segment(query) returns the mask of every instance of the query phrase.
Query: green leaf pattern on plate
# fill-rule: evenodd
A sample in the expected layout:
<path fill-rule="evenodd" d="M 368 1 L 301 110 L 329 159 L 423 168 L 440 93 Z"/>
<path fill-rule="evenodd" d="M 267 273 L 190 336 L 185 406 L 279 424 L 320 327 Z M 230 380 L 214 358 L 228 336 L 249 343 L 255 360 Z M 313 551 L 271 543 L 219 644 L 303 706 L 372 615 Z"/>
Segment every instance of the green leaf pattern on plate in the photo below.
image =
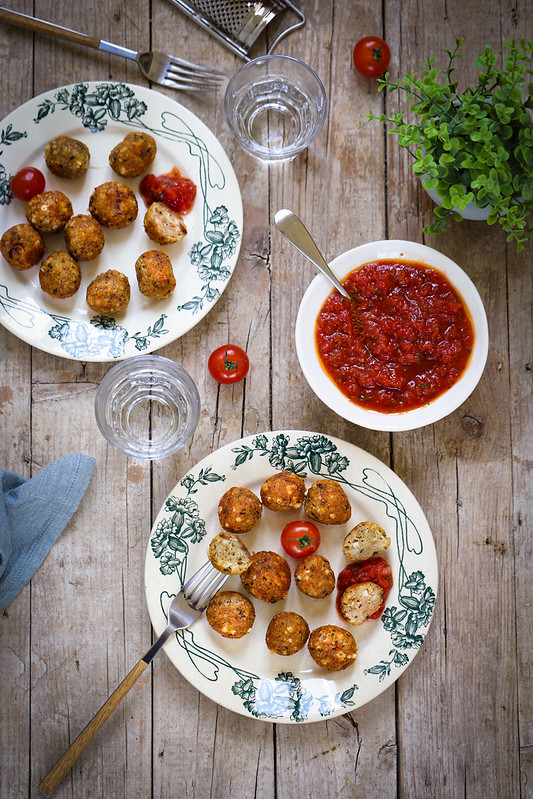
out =
<path fill-rule="evenodd" d="M 58 109 L 79 118 L 81 125 L 96 135 L 105 129 L 109 121 L 119 122 L 127 127 L 144 130 L 175 143 L 185 145 L 198 164 L 198 196 L 202 204 L 203 238 L 192 245 L 188 256 L 201 282 L 200 291 L 176 309 L 196 314 L 207 304 L 214 304 L 222 293 L 216 283 L 226 283 L 232 273 L 227 260 L 236 252 L 240 236 L 237 224 L 229 218 L 228 209 L 222 205 L 214 209 L 210 208 L 208 201 L 209 188 L 223 189 L 226 182 L 222 167 L 209 151 L 205 142 L 195 133 L 184 119 L 169 111 L 162 111 L 159 128 L 150 127 L 143 119 L 147 112 L 147 105 L 136 97 L 133 88 L 121 83 L 97 83 L 90 92 L 88 84 L 80 83 L 57 91 L 40 103 L 33 121 L 37 125 Z M 47 335 L 59 342 L 62 349 L 71 357 L 82 359 L 100 354 L 105 358 L 117 359 L 123 357 L 126 345 L 130 340 L 134 340 L 136 349 L 140 351 L 147 349 L 151 340 L 169 332 L 162 329 L 162 319 L 144 332 L 131 333 L 112 318 L 92 317 L 90 326 L 72 319 L 51 314 L 35 305 L 9 295 L 7 286 L 0 284 L 0 306 L 13 319 L 24 318 L 23 327 L 34 328 L 37 315 L 48 317 L 52 323 Z M 0 205 L 9 205 L 13 198 L 10 187 L 11 176 L 0 162 Z M 27 136 L 27 132 L 14 131 L 10 124 L 0 134 L 0 144 L 8 146 Z"/>
<path fill-rule="evenodd" d="M 279 434 L 270 439 L 265 435 L 259 435 L 252 439 L 251 446 L 243 445 L 231 449 L 235 456 L 231 469 L 236 470 L 254 458 L 266 457 L 272 469 L 293 471 L 304 478 L 310 473 L 319 477 L 330 478 L 383 505 L 395 528 L 395 539 L 399 557 L 398 592 L 398 606 L 387 607 L 379 621 L 392 637 L 389 658 L 365 670 L 365 675 L 374 675 L 381 681 L 390 674 L 392 667 L 403 667 L 411 660 L 406 651 L 418 650 L 424 638 L 422 633 L 429 626 L 435 603 L 435 593 L 420 570 L 407 575 L 404 564 L 406 553 L 421 554 L 423 547 L 421 536 L 402 503 L 390 486 L 375 469 L 364 468 L 361 484 L 350 482 L 345 473 L 349 466 L 349 459 L 339 454 L 336 444 L 324 435 L 300 436 L 293 442 L 288 434 Z M 341 694 L 316 697 L 307 690 L 301 680 L 290 672 L 280 674 L 273 680 L 239 669 L 223 658 L 198 645 L 191 630 L 176 632 L 176 640 L 200 674 L 208 680 L 217 680 L 221 668 L 235 672 L 237 678 L 231 689 L 234 694 L 241 697 L 244 707 L 253 717 L 274 719 L 288 716 L 295 721 L 306 721 L 313 703 L 321 716 L 328 716 L 340 707 L 347 710 L 354 705 L 353 694 L 359 688 L 355 684 Z M 183 585 L 189 544 L 193 534 L 191 525 L 174 506 L 167 508 L 170 517 L 159 523 L 151 543 L 155 557 L 160 559 L 160 568 L 165 574 L 170 567 L 179 573 Z M 188 477 L 181 482 L 189 494 L 183 501 L 200 529 L 202 521 L 197 514 L 198 506 L 189 498 L 197 482 L 223 480 L 222 476 L 210 474 L 207 468 L 198 478 Z M 161 594 L 161 608 L 166 615 L 169 595 Z"/>

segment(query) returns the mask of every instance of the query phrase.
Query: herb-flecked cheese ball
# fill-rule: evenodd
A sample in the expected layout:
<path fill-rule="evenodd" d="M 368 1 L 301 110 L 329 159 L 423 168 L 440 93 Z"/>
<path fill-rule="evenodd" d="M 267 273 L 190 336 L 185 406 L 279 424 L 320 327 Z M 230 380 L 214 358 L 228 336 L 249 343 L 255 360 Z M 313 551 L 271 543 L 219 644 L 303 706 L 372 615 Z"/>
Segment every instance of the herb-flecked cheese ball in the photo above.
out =
<path fill-rule="evenodd" d="M 357 644 L 352 634 L 346 629 L 331 624 L 319 627 L 311 632 L 308 642 L 308 651 L 317 665 L 330 671 L 340 671 L 355 663 L 357 652 Z"/>
<path fill-rule="evenodd" d="M 206 617 L 211 628 L 225 638 L 236 639 L 241 638 L 249 632 L 255 620 L 255 610 L 251 601 L 246 597 L 238 592 L 232 591 L 219 591 L 209 602 L 206 609 Z"/>
<path fill-rule="evenodd" d="M 110 181 L 97 186 L 93 191 L 89 200 L 89 212 L 102 226 L 111 229 L 121 229 L 126 227 L 136 219 L 138 212 L 138 204 L 134 192 L 128 187 L 118 181 Z"/>
<path fill-rule="evenodd" d="M 270 551 L 260 551 L 252 554 L 252 563 L 245 572 L 241 574 L 241 583 L 252 596 L 265 602 L 272 603 L 278 602 L 286 597 L 291 583 L 291 571 L 287 562 L 280 554 Z"/>
<path fill-rule="evenodd" d="M 296 510 L 302 507 L 305 497 L 306 489 L 304 480 L 299 475 L 286 471 L 282 471 L 271 476 L 264 482 L 260 490 L 261 501 L 266 508 L 273 511 L 285 511 Z"/>
<path fill-rule="evenodd" d="M 299 562 L 295 570 L 295 582 L 298 589 L 308 596 L 317 599 L 324 598 L 332 593 L 335 587 L 336 581 L 335 575 L 327 558 L 318 554 L 314 553 L 309 555 Z"/>
<path fill-rule="evenodd" d="M 83 142 L 68 136 L 60 135 L 48 143 L 45 148 L 44 156 L 48 169 L 55 175 L 64 178 L 72 179 L 84 175 L 88 170 L 90 159 L 90 152 L 88 147 Z"/>
<path fill-rule="evenodd" d="M 36 265 L 43 258 L 45 251 L 45 242 L 41 233 L 28 223 L 21 223 L 13 226 L 4 232 L 0 240 L 0 250 L 3 256 L 12 268 L 21 271 L 26 270 Z"/>
<path fill-rule="evenodd" d="M 62 192 L 58 190 L 52 190 L 39 193 L 30 199 L 25 206 L 25 214 L 29 223 L 42 233 L 56 233 L 62 230 L 70 218 L 73 214 L 72 204 L 69 198 Z"/>
<path fill-rule="evenodd" d="M 233 487 L 227 490 L 220 500 L 218 508 L 218 515 L 221 526 L 227 531 L 238 534 L 245 533 L 251 530 L 259 522 L 262 512 L 262 506 L 258 497 L 249 489 L 242 487 Z"/>
<path fill-rule="evenodd" d="M 320 478 L 308 490 L 304 505 L 305 514 L 315 521 L 330 525 L 338 525 L 346 523 L 351 518 L 351 507 L 347 496 L 341 485 L 336 481 L 330 479 Z"/>
<path fill-rule="evenodd" d="M 275 615 L 270 622 L 266 631 L 265 640 L 267 646 L 270 651 L 276 654 L 284 656 L 289 656 L 294 654 L 303 648 L 309 637 L 309 627 L 307 622 L 299 613 L 284 611 Z"/>

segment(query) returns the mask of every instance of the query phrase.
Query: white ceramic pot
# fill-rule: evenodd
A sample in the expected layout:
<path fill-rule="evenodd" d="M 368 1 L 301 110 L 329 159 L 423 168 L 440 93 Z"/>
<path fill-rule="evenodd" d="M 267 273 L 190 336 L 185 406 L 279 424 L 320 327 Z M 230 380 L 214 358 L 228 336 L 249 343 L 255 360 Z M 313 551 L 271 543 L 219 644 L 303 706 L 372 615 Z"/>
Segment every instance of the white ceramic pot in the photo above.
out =
<path fill-rule="evenodd" d="M 461 209 L 454 207 L 453 210 L 458 211 L 464 219 L 478 221 L 485 221 L 487 220 L 491 210 L 491 206 L 487 206 L 483 208 L 479 208 L 475 203 L 470 203 L 463 209 Z M 425 190 L 432 200 L 438 205 L 442 207 L 441 199 L 435 189 L 425 189 Z"/>

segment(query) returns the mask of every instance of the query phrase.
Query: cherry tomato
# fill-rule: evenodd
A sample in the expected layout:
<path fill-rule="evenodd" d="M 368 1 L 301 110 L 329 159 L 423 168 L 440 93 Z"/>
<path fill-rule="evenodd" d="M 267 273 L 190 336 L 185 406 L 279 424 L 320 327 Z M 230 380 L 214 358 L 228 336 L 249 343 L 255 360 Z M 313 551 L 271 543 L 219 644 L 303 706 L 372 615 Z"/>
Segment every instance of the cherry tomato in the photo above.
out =
<path fill-rule="evenodd" d="M 181 214 L 191 211 L 196 195 L 197 188 L 193 181 L 188 178 L 183 177 L 175 166 L 170 172 L 157 176 L 153 174 L 145 175 L 140 184 L 140 192 L 147 206 L 156 201 L 162 202 L 168 207 Z"/>
<path fill-rule="evenodd" d="M 377 77 L 383 74 L 386 70 L 389 64 L 390 58 L 390 51 L 389 47 L 384 40 L 376 36 L 366 36 L 359 40 L 356 44 L 353 51 L 353 63 L 358 72 L 367 77 Z"/>
<path fill-rule="evenodd" d="M 36 168 L 32 167 L 26 167 L 22 169 L 11 178 L 11 189 L 14 196 L 23 201 L 27 201 L 37 194 L 43 191 L 45 187 L 45 178 L 42 172 Z"/>
<path fill-rule="evenodd" d="M 288 555 L 295 558 L 303 558 L 315 552 L 320 544 L 320 533 L 317 527 L 313 523 L 305 521 L 294 521 L 286 525 L 281 534 L 281 543 L 283 548 Z"/>
<path fill-rule="evenodd" d="M 247 375 L 249 368 L 249 360 L 245 351 L 237 345 L 228 344 L 220 347 L 213 351 L 208 360 L 208 368 L 211 375 L 217 382 L 225 384 L 235 383 L 241 381 Z"/>
<path fill-rule="evenodd" d="M 351 563 L 342 570 L 338 576 L 337 581 L 337 607 L 340 608 L 340 598 L 348 586 L 356 583 L 373 582 L 380 586 L 383 590 L 383 601 L 378 610 L 370 616 L 370 619 L 376 619 L 380 617 L 385 606 L 385 602 L 393 584 L 392 572 L 392 568 L 389 563 L 382 558 L 378 556 L 361 562 L 355 563 Z"/>

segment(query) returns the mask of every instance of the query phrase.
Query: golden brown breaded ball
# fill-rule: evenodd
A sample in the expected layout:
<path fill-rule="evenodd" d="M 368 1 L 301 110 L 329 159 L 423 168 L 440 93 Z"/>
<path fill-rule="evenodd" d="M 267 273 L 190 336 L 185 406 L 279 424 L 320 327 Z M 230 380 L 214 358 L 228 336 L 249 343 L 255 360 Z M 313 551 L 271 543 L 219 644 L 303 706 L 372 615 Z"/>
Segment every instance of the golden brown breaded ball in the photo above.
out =
<path fill-rule="evenodd" d="M 343 628 L 333 625 L 324 625 L 312 631 L 308 640 L 308 650 L 313 659 L 320 667 L 332 671 L 340 671 L 350 666 L 355 662 L 357 654 L 357 644 L 352 634 Z"/>
<path fill-rule="evenodd" d="M 36 265 L 43 258 L 45 251 L 45 244 L 43 236 L 31 225 L 27 223 L 22 223 L 14 226 L 5 231 L 0 240 L 0 251 L 7 262 L 15 269 L 21 271 L 26 270 Z"/>
<path fill-rule="evenodd" d="M 294 612 L 284 612 L 279 613 L 273 617 L 267 628 L 265 639 L 268 649 L 273 653 L 284 656 L 289 656 L 302 649 L 309 637 L 309 627 L 306 620 L 300 615 Z"/>
<path fill-rule="evenodd" d="M 67 252 L 59 251 L 54 251 L 42 263 L 39 272 L 39 281 L 42 290 L 53 297 L 64 299 L 73 296 L 77 291 L 81 283 L 81 270 L 78 263 Z"/>
<path fill-rule="evenodd" d="M 249 567 L 252 561 L 252 557 L 248 549 L 239 536 L 224 530 L 215 536 L 210 543 L 207 554 L 210 561 L 215 568 L 226 574 L 241 574 Z"/>
<path fill-rule="evenodd" d="M 143 223 L 145 231 L 149 238 L 161 245 L 166 245 L 178 242 L 187 234 L 187 229 L 182 216 L 161 202 L 157 201 L 150 204 L 145 214 Z"/>
<path fill-rule="evenodd" d="M 78 214 L 70 218 L 65 227 L 64 232 L 64 237 L 67 250 L 72 257 L 78 261 L 90 261 L 94 259 L 102 252 L 105 242 L 104 234 L 100 225 L 92 216 L 84 214 Z"/>
<path fill-rule="evenodd" d="M 129 304 L 130 296 L 130 285 L 127 276 L 115 270 L 109 270 L 104 273 L 97 275 L 87 288 L 87 292 L 86 297 L 87 303 L 92 310 L 103 315 L 116 315 L 124 312 Z"/>
<path fill-rule="evenodd" d="M 287 471 L 283 471 L 270 476 L 263 484 L 260 491 L 261 499 L 264 506 L 270 510 L 275 511 L 284 511 L 295 510 L 301 508 L 304 502 L 306 489 L 304 480 L 299 476 L 293 473 Z"/>
<path fill-rule="evenodd" d="M 383 590 L 380 586 L 373 582 L 367 582 L 363 583 L 356 583 L 348 586 L 341 596 L 340 603 L 340 610 L 344 619 L 350 623 L 356 625 L 360 625 L 372 616 L 380 607 L 383 601 Z"/>
<path fill-rule="evenodd" d="M 157 149 L 155 139 L 149 134 L 145 132 L 130 132 L 114 147 L 109 156 L 109 163 L 112 169 L 123 178 L 132 178 L 137 177 L 146 172 L 152 163 L 156 155 Z"/>
<path fill-rule="evenodd" d="M 330 479 L 320 478 L 308 490 L 304 505 L 304 509 L 307 516 L 314 520 L 324 524 L 337 525 L 346 523 L 351 515 L 351 507 L 347 496 L 341 485 L 336 481 Z"/>
<path fill-rule="evenodd" d="M 63 229 L 73 213 L 72 205 L 70 200 L 63 192 L 56 190 L 51 190 L 40 193 L 31 198 L 26 204 L 25 209 L 25 214 L 29 223 L 42 233 L 56 233 Z"/>
<path fill-rule="evenodd" d="M 218 513 L 220 524 L 224 529 L 234 533 L 241 534 L 249 531 L 259 522 L 262 512 L 262 506 L 260 500 L 251 490 L 241 487 L 232 487 L 221 497 L 218 508 Z"/>
<path fill-rule="evenodd" d="M 118 181 L 112 181 L 101 184 L 94 189 L 89 200 L 89 212 L 103 227 L 114 229 L 121 229 L 126 227 L 136 219 L 138 212 L 138 204 L 134 192 L 128 187 Z"/>
<path fill-rule="evenodd" d="M 272 603 L 278 602 L 286 597 L 290 586 L 291 578 L 291 573 L 289 565 L 281 555 L 271 551 L 260 551 L 252 554 L 252 563 L 245 572 L 241 574 L 241 582 L 251 595 L 265 602 Z"/>
<path fill-rule="evenodd" d="M 144 253 L 139 256 L 135 264 L 135 267 L 139 290 L 144 295 L 152 299 L 165 299 L 173 292 L 176 286 L 176 281 L 173 270 L 172 263 L 166 253 L 160 250 L 153 250 Z"/>
<path fill-rule="evenodd" d="M 45 148 L 44 155 L 45 161 L 49 170 L 57 176 L 70 179 L 82 176 L 88 170 L 90 159 L 90 151 L 86 144 L 76 139 L 64 135 L 60 135 L 48 143 Z"/>
<path fill-rule="evenodd" d="M 335 588 L 336 578 L 328 560 L 320 554 L 313 553 L 300 561 L 296 567 L 295 572 L 295 582 L 300 591 L 312 598 L 323 598 L 331 594 Z"/>
<path fill-rule="evenodd" d="M 356 525 L 346 536 L 343 543 L 343 552 L 345 556 L 349 561 L 354 562 L 366 560 L 377 555 L 387 549 L 391 545 L 391 540 L 383 528 L 376 524 L 370 521 L 363 521 Z"/>
<path fill-rule="evenodd" d="M 209 602 L 206 609 L 206 617 L 210 627 L 225 638 L 236 639 L 240 638 L 249 632 L 255 620 L 255 610 L 251 601 L 246 597 L 238 592 L 232 591 L 220 591 Z"/>

